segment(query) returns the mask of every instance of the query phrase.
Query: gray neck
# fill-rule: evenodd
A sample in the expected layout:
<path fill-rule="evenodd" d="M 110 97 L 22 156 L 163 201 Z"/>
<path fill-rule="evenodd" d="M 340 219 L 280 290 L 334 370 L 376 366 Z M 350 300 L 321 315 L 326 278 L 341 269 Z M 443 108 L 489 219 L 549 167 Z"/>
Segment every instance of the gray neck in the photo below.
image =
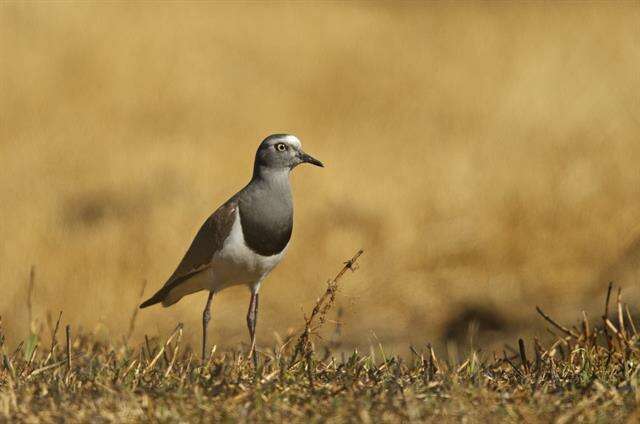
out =
<path fill-rule="evenodd" d="M 288 185 L 288 177 L 290 173 L 291 169 L 287 167 L 288 168 L 271 168 L 264 166 L 262 166 L 255 162 L 252 177 L 252 181 L 261 179 L 264 180 L 277 180 L 286 179 Z"/>
<path fill-rule="evenodd" d="M 276 203 L 283 207 L 286 205 L 290 210 L 292 207 L 292 201 L 291 188 L 289 178 L 290 168 L 279 168 L 277 169 L 271 168 L 260 167 L 254 171 L 253 177 L 248 186 L 249 190 L 257 194 L 261 201 L 267 202 L 270 205 L 261 205 L 264 207 L 273 207 L 280 209 Z"/>

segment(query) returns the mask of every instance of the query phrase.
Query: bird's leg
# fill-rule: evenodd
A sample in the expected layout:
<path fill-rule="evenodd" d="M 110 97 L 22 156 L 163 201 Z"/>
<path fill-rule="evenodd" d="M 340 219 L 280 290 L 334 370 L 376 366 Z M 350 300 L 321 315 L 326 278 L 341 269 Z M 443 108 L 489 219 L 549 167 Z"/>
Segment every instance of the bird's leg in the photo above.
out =
<path fill-rule="evenodd" d="M 258 310 L 258 306 L 259 296 L 257 291 L 251 290 L 251 298 L 248 312 L 247 317 L 247 323 L 251 339 L 251 346 L 249 356 L 253 358 L 254 367 L 257 368 L 257 356 L 255 353 L 255 341 L 256 329 Z"/>
<path fill-rule="evenodd" d="M 211 317 L 211 304 L 214 293 L 213 291 L 210 291 L 208 297 L 205 308 L 204 308 L 202 320 L 203 328 L 202 354 L 202 358 L 203 362 L 205 361 L 207 338 L 207 327 Z"/>

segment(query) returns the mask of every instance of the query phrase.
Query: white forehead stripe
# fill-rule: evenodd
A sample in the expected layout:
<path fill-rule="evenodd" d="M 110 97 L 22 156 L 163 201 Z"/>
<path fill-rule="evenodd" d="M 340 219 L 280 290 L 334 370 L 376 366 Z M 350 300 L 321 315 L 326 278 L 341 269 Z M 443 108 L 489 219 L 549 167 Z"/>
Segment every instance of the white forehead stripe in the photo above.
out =
<path fill-rule="evenodd" d="M 296 136 L 292 135 L 287 135 L 283 137 L 283 141 L 284 141 L 292 146 L 296 147 L 294 148 L 299 148 L 301 147 L 301 143 L 299 139 Z"/>

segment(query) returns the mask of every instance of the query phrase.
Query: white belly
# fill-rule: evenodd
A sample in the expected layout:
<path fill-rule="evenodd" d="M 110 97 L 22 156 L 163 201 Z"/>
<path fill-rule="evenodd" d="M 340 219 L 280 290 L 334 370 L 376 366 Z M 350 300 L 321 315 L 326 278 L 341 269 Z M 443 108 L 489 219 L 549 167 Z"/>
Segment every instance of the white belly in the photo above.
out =
<path fill-rule="evenodd" d="M 218 291 L 230 286 L 242 284 L 246 284 L 257 289 L 260 283 L 268 274 L 282 259 L 286 251 L 287 247 L 280 253 L 270 256 L 263 256 L 254 252 L 246 245 L 241 226 L 239 211 L 236 207 L 235 220 L 229 235 L 224 241 L 222 249 L 213 256 L 211 266 L 208 270 L 211 289 Z"/>

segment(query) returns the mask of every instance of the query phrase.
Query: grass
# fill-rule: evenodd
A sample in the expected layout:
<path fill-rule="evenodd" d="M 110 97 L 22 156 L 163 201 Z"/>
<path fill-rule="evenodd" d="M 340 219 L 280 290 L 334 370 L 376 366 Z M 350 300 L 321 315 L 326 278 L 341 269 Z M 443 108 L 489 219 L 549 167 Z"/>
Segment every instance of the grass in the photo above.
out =
<path fill-rule="evenodd" d="M 431 346 L 411 347 L 413 355 L 407 358 L 386 355 L 382 348 L 366 354 L 357 351 L 331 353 L 317 335 L 335 301 L 339 281 L 349 269 L 355 270 L 359 251 L 328 284 L 298 335 L 268 349 L 260 349 L 258 369 L 254 368 L 246 352 L 242 350 L 218 352 L 215 346 L 203 361 L 182 341 L 183 326 L 179 323 L 171 334 L 132 345 L 126 341 L 110 343 L 99 342 L 90 334 L 72 334 L 67 324 L 64 344 L 57 343 L 60 318 L 52 329 L 51 344 L 44 346 L 42 335 L 36 335 L 9 352 L 2 339 L 2 363 L 0 367 L 0 420 L 57 422 L 64 421 L 119 422 L 145 420 L 160 421 L 293 421 L 386 422 L 436 420 L 447 422 L 484 422 L 500 420 L 510 422 L 559 422 L 638 421 L 640 400 L 640 337 L 637 326 L 619 296 L 610 311 L 610 285 L 601 324 L 596 325 L 583 315 L 581 328 L 563 326 L 539 309 L 539 313 L 549 323 L 552 336 L 545 342 L 519 340 L 517 349 L 499 354 L 472 350 L 462 361 L 454 362 L 437 357 Z"/>

